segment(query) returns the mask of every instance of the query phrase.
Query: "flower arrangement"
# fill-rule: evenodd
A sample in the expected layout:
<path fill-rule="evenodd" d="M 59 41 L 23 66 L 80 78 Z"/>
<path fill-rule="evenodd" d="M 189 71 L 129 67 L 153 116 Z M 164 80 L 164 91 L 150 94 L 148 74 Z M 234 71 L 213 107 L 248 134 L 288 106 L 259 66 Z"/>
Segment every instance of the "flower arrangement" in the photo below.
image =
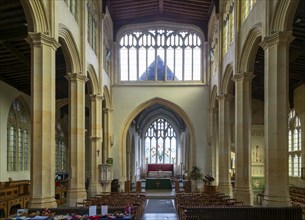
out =
<path fill-rule="evenodd" d="M 193 166 L 193 167 L 189 175 L 189 179 L 194 180 L 202 180 L 203 176 L 203 174 L 200 168 L 196 166 Z"/>

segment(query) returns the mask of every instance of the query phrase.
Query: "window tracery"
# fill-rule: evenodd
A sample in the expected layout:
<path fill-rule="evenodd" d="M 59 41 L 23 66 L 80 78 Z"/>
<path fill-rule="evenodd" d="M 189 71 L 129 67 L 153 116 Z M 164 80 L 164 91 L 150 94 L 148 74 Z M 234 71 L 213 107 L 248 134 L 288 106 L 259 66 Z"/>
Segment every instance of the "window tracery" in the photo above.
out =
<path fill-rule="evenodd" d="M 150 124 L 144 136 L 145 150 L 145 157 L 146 163 L 160 163 L 158 164 L 168 163 L 175 164 L 177 157 L 177 135 L 172 125 L 166 120 L 162 118 L 158 118 Z"/>
<path fill-rule="evenodd" d="M 299 118 L 297 114 L 294 109 L 292 109 L 289 114 L 288 125 L 288 144 L 289 142 L 288 148 L 288 152 L 289 172 L 289 176 L 295 176 L 300 177 L 301 175 L 301 165 L 302 167 L 301 154 L 302 147 L 301 138 L 301 123 Z"/>
<path fill-rule="evenodd" d="M 12 104 L 9 112 L 7 124 L 7 171 L 29 171 L 30 144 L 30 123 L 27 115 L 22 104 L 16 99 Z"/>
<path fill-rule="evenodd" d="M 120 40 L 120 81 L 201 81 L 202 79 L 201 73 L 202 47 L 201 38 L 196 33 L 189 31 L 179 31 L 163 28 L 165 29 L 159 29 L 151 29 L 126 33 Z"/>

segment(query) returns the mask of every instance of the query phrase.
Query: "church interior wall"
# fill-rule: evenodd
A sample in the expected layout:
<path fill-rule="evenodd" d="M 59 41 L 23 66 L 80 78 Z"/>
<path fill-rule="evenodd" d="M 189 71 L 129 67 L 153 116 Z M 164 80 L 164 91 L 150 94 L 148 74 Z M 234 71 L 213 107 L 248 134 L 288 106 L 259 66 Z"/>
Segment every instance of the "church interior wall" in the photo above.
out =
<path fill-rule="evenodd" d="M 113 178 L 122 178 L 123 169 L 129 169 L 125 178 L 130 177 L 133 181 L 139 178 L 139 166 L 141 158 L 128 158 L 129 168 L 120 165 L 124 163 L 120 143 L 122 143 L 121 138 L 126 139 L 126 136 L 122 136 L 122 131 L 131 114 L 143 103 L 156 97 L 161 98 L 179 106 L 189 118 L 194 130 L 194 144 L 196 153 L 192 156 L 191 160 L 196 162 L 197 166 L 202 168 L 204 174 L 211 173 L 212 162 L 219 158 L 210 158 L 208 142 L 209 126 L 209 97 L 213 87 L 224 88 L 222 85 L 226 67 L 231 64 L 233 71 L 237 70 L 236 66 L 238 62 L 237 46 L 240 54 L 252 28 L 258 25 L 263 27 L 263 37 L 267 33 L 276 5 L 281 0 L 269 1 L 257 1 L 246 20 L 238 27 L 237 42 L 233 41 L 229 46 L 226 54 L 222 57 L 220 42 L 218 46 L 219 56 L 217 62 L 221 59 L 219 70 L 212 75 L 208 67 L 204 69 L 210 76 L 206 77 L 208 86 L 202 85 L 177 85 L 165 86 L 161 85 L 147 86 L 140 85 L 132 86 L 115 85 L 111 87 L 113 78 L 111 74 L 115 72 L 115 57 L 110 68 L 106 70 L 101 62 L 105 45 L 101 39 L 97 56 L 86 41 L 87 35 L 82 33 L 86 24 L 86 19 L 78 23 L 69 11 L 64 1 L 56 1 L 54 10 L 56 15 L 55 21 L 56 31 L 63 27 L 68 29 L 72 37 L 83 64 L 86 60 L 87 66 L 92 65 L 101 88 L 107 87 L 110 94 L 109 98 L 114 103 L 107 103 L 112 115 L 111 128 L 113 145 L 110 147 L 108 156 L 114 158 Z M 262 192 L 264 187 L 264 130 L 264 102 L 252 98 L 251 154 L 252 186 L 254 192 Z M 0 80 L 0 153 L 1 157 L 0 164 L 0 181 L 6 181 L 10 178 L 17 180 L 30 179 L 30 171 L 16 172 L 7 172 L 7 142 L 7 118 L 10 107 L 15 98 L 22 95 L 30 110 L 31 102 L 31 97 L 22 93 Z M 305 86 L 303 85 L 295 90 L 294 99 L 294 106 L 297 113 L 301 116 L 302 130 L 305 130 Z M 230 107 L 230 125 L 231 149 L 234 150 L 235 128 L 235 98 L 233 96 Z M 289 177 L 289 184 L 304 187 L 305 180 L 298 177 Z M 135 154 L 140 151 L 139 142 L 135 143 L 132 140 L 138 140 L 137 132 L 132 132 L 133 135 L 128 146 L 135 145 Z M 82 3 L 81 17 L 86 15 L 87 5 Z M 89 132 L 86 132 L 86 152 L 89 152 Z M 86 163 L 86 176 L 90 175 L 90 165 Z M 103 39 L 109 32 L 105 31 L 99 38 Z M 85 128 L 89 129 L 89 120 L 87 116 Z M 212 23 L 217 22 L 217 15 L 213 14 L 214 18 Z M 44 0 L 46 9 L 51 5 Z M 209 58 L 202 62 L 210 65 Z M 86 161 L 90 161 L 90 155 L 86 154 Z M 304 168 L 305 160 L 304 153 L 302 159 Z M 112 26 L 112 23 L 107 23 L 103 28 L 108 25 Z M 107 42 L 108 47 L 114 42 Z M 113 39 L 111 35 L 106 39 Z M 47 15 L 51 18 L 52 12 Z M 220 28 L 219 33 L 223 33 Z M 305 140 L 304 134 L 302 142 Z"/>
<path fill-rule="evenodd" d="M 115 86 L 113 89 L 113 124 L 114 138 L 115 142 L 112 151 L 112 158 L 120 158 L 119 152 L 120 146 L 119 146 L 122 130 L 131 113 L 140 105 L 145 102 L 156 97 L 160 97 L 177 105 L 187 114 L 190 119 L 195 131 L 198 131 L 195 135 L 196 139 L 194 143 L 198 146 L 196 155 L 197 159 L 197 165 L 202 168 L 204 172 L 208 173 L 209 171 L 204 167 L 206 162 L 208 159 L 207 143 L 208 127 L 209 118 L 208 120 L 208 105 L 207 107 L 208 99 L 208 91 L 207 87 L 200 86 L 164 87 L 157 86 L 148 88 L 144 86 L 136 86 L 134 87 L 130 86 L 126 87 L 120 86 Z M 114 174 L 119 173 L 119 165 L 114 162 Z"/>
<path fill-rule="evenodd" d="M 265 10 L 266 5 L 266 1 L 257 1 L 246 19 L 239 27 L 238 38 L 239 36 L 239 44 L 242 45 L 244 45 L 246 40 L 247 40 L 248 34 L 253 27 L 257 26 L 261 26 L 266 23 L 266 16 L 262 16 L 264 15 L 263 12 L 266 12 L 266 8 Z M 239 53 L 241 53 L 243 49 L 243 47 L 241 46 L 239 48 Z"/>
<path fill-rule="evenodd" d="M 64 1 L 56 1 L 56 15 L 57 23 L 59 28 L 68 28 L 69 31 L 73 37 L 75 44 L 79 46 L 83 38 L 86 37 L 86 34 L 81 34 L 81 28 L 82 24 L 80 21 L 76 21 L 74 17 L 69 11 Z M 80 51 L 80 48 L 78 48 L 78 51 Z"/>

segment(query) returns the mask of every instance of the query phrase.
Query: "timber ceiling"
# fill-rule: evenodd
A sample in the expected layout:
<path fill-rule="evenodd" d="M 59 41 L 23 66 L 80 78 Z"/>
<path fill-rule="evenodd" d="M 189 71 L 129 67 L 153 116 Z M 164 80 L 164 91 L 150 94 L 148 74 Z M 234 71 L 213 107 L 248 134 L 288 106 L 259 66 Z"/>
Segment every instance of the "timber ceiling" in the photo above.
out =
<path fill-rule="evenodd" d="M 289 52 L 289 93 L 290 107 L 294 107 L 293 98 L 293 93 L 294 89 L 301 85 L 305 83 L 305 0 L 300 0 L 297 9 L 294 19 L 293 26 L 293 35 L 295 39 L 290 43 Z M 264 100 L 264 50 L 260 47 L 256 55 L 256 59 L 254 69 L 255 78 L 253 80 L 252 97 L 260 100 Z"/>
<path fill-rule="evenodd" d="M 182 23 L 195 25 L 199 27 L 206 33 L 207 31 L 207 24 L 214 5 L 218 8 L 218 4 L 219 0 L 151 0 L 108 0 L 107 5 L 113 20 L 115 33 L 121 27 L 127 24 L 131 24 L 147 22 L 160 21 L 165 21 Z"/>
<path fill-rule="evenodd" d="M 31 54 L 30 45 L 24 40 L 27 36 L 27 22 L 20 0 L 0 0 L 0 80 L 5 82 L 19 90 L 29 95 L 31 94 L 31 76 L 30 72 L 31 62 Z M 208 0 L 108 0 L 107 5 L 111 14 L 114 24 L 116 30 L 126 24 L 153 21 L 170 21 L 181 22 L 185 24 L 193 24 L 198 26 L 204 30 L 213 5 L 218 6 L 218 1 Z M 289 83 L 290 97 L 292 97 L 293 89 L 305 82 L 305 1 L 301 0 L 294 19 L 293 28 L 293 35 L 295 38 L 291 44 L 289 50 L 290 62 L 289 68 L 290 72 L 289 77 Z M 252 92 L 253 98 L 264 100 L 264 51 L 259 47 L 254 66 L 254 73 L 256 76 L 253 80 L 253 88 Z M 66 74 L 65 62 L 62 50 L 59 48 L 56 53 L 56 98 L 65 98 L 68 96 L 67 85 L 67 81 L 64 77 Z"/>

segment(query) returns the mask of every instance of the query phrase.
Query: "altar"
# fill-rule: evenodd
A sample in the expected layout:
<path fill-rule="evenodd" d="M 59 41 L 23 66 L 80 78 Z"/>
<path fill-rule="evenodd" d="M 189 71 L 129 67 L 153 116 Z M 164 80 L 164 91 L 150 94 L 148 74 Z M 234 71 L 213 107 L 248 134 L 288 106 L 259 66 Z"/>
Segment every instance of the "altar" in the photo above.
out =
<path fill-rule="evenodd" d="M 161 177 L 162 178 L 168 177 L 172 177 L 174 174 L 174 168 L 173 164 L 147 164 L 147 172 L 146 176 L 150 178 Z"/>
<path fill-rule="evenodd" d="M 160 189 L 165 190 L 163 189 L 171 190 L 172 188 L 171 179 L 169 178 L 148 178 L 146 179 L 145 188 L 147 190 L 156 190 Z"/>
<path fill-rule="evenodd" d="M 148 176 L 148 178 L 168 178 L 172 177 L 173 173 L 172 175 L 172 171 L 149 171 Z"/>

